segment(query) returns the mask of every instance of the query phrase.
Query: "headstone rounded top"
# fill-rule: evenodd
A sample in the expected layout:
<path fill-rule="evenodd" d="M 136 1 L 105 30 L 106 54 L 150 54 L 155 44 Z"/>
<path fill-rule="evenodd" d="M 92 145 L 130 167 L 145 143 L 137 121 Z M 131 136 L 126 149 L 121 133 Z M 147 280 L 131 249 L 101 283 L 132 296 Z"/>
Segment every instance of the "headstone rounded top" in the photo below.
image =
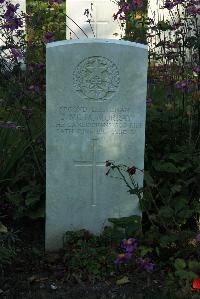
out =
<path fill-rule="evenodd" d="M 90 44 L 90 43 L 94 45 L 95 43 L 100 44 L 108 44 L 123 45 L 130 46 L 147 50 L 148 49 L 148 45 L 142 44 L 124 40 L 105 39 L 99 39 L 97 38 L 93 39 L 89 38 L 87 39 L 69 40 L 65 40 L 53 42 L 47 44 L 47 48 L 58 46 L 62 46 L 78 44 Z"/>
<path fill-rule="evenodd" d="M 110 99 L 114 94 L 117 90 L 119 85 L 120 80 L 118 67 L 114 62 L 109 59 L 102 56 L 92 56 L 85 59 L 78 63 L 78 64 L 75 68 L 73 76 L 73 81 L 74 89 L 78 92 L 81 97 L 95 101 L 100 101 Z"/>

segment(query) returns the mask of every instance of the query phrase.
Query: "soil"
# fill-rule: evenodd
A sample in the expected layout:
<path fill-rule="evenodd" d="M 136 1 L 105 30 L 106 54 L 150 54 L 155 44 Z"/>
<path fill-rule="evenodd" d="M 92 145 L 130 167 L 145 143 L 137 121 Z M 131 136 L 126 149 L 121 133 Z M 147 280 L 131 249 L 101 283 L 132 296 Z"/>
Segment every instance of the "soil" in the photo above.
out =
<path fill-rule="evenodd" d="M 161 278 L 153 274 L 151 276 L 151 281 L 148 280 L 146 274 L 139 277 L 131 273 L 126 274 L 122 273 L 118 276 L 114 275 L 105 280 L 99 281 L 94 281 L 89 276 L 87 280 L 83 280 L 75 273 L 67 273 L 66 266 L 63 262 L 63 252 L 44 253 L 44 222 L 35 221 L 37 222 L 28 222 L 18 227 L 21 229 L 20 240 L 16 246 L 17 256 L 11 264 L 1 268 L 0 277 L 0 297 L 7 299 L 15 299 L 19 298 L 32 299 L 62 299 L 107 299 L 111 298 L 122 299 L 163 298 L 166 296 L 158 294 L 164 289 Z M 127 275 L 129 282 L 118 286 L 115 281 Z"/>

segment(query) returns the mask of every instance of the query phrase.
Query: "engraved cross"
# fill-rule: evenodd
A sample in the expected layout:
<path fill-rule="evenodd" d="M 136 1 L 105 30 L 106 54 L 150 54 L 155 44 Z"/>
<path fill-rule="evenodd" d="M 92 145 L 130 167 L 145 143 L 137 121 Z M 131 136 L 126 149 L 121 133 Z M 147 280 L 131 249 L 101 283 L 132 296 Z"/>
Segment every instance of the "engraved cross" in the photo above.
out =
<path fill-rule="evenodd" d="M 101 166 L 105 166 L 105 162 L 98 162 L 96 159 L 96 143 L 98 139 L 94 139 L 96 138 L 92 139 L 92 159 L 87 161 L 74 161 L 76 167 L 90 167 L 92 171 L 91 190 L 91 202 L 92 206 L 96 206 L 97 201 L 96 198 L 97 185 L 96 176 L 96 167 Z"/>

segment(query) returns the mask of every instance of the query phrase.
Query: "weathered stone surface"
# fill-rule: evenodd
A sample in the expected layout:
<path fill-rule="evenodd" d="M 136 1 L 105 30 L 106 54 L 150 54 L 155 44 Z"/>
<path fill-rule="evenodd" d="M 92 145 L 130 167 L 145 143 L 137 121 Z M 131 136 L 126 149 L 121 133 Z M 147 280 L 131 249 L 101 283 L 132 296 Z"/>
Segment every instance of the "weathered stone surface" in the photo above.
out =
<path fill-rule="evenodd" d="M 59 249 L 62 245 L 62 236 L 67 230 L 88 229 L 94 233 L 99 233 L 107 223 L 107 217 L 122 217 L 140 213 L 137 199 L 128 193 L 125 184 L 120 180 L 106 176 L 105 160 L 112 160 L 143 169 L 144 155 L 145 131 L 146 96 L 147 64 L 147 47 L 139 44 L 123 41 L 90 39 L 79 41 L 65 41 L 48 44 L 47 49 L 47 115 L 46 126 L 47 146 L 46 223 L 46 250 Z M 143 175 L 139 172 L 135 177 L 139 185 L 143 185 Z"/>

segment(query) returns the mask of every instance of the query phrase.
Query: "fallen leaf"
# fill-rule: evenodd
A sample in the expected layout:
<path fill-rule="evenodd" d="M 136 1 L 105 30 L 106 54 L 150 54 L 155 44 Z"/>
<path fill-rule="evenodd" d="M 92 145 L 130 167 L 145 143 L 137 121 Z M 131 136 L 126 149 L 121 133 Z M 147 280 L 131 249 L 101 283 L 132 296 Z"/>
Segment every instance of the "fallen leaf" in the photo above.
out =
<path fill-rule="evenodd" d="M 126 284 L 130 282 L 129 278 L 126 276 L 124 276 L 124 277 L 116 281 L 117 286 L 118 285 L 122 285 Z"/>
<path fill-rule="evenodd" d="M 35 275 L 31 276 L 29 279 L 28 277 L 29 282 L 34 283 L 34 282 L 38 282 L 41 280 Z"/>
<path fill-rule="evenodd" d="M 7 227 L 5 226 L 1 223 L 0 224 L 0 233 L 7 233 L 8 231 Z"/>

